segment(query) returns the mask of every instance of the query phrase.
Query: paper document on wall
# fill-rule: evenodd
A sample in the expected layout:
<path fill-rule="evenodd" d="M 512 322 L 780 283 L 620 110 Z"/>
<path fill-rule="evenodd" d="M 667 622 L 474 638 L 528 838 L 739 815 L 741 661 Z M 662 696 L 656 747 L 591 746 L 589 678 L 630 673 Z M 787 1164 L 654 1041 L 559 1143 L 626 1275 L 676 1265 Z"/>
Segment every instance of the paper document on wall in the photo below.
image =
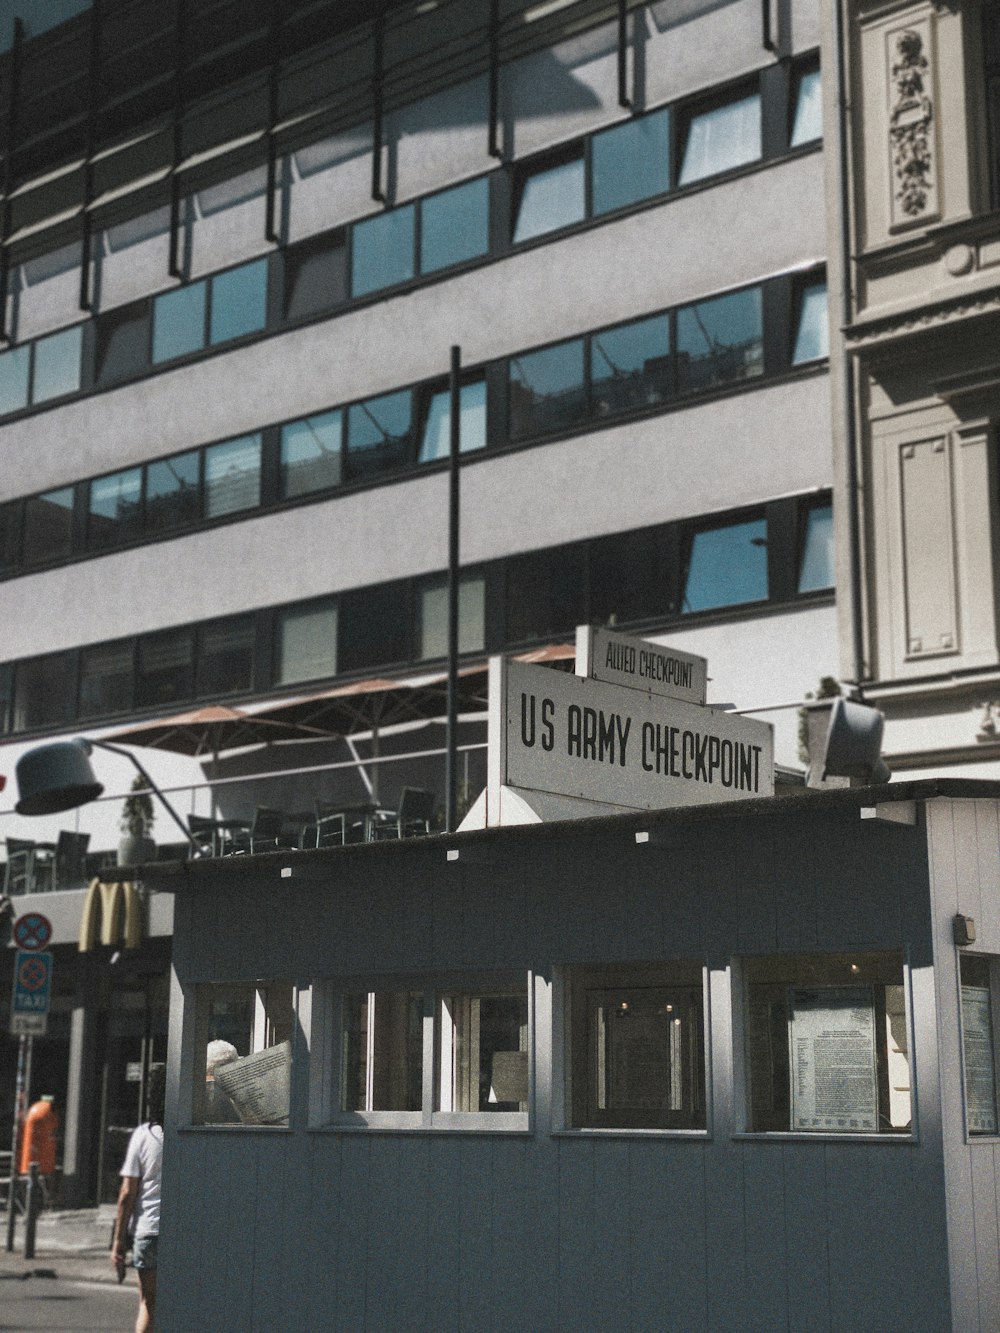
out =
<path fill-rule="evenodd" d="M 990 991 L 987 987 L 961 986 L 962 1021 L 965 1067 L 968 1130 L 973 1133 L 996 1134 L 998 1129 L 996 1103 Z"/>
<path fill-rule="evenodd" d="M 876 1132 L 878 1128 L 878 1096 L 876 1076 L 874 1007 L 870 986 L 803 989 L 790 991 L 790 1072 L 792 1088 L 792 1129 L 839 1132 Z"/>
<path fill-rule="evenodd" d="M 216 1068 L 215 1078 L 217 1085 L 231 1100 L 242 1123 L 262 1125 L 287 1125 L 289 1108 L 291 1044 L 287 1041 Z"/>

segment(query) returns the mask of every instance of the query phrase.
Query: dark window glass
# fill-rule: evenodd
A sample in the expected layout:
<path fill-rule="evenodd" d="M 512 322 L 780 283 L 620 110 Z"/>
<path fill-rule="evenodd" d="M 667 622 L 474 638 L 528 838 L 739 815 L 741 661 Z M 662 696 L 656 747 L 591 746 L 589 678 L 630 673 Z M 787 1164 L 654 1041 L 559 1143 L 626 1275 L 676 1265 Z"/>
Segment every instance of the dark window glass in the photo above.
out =
<path fill-rule="evenodd" d="M 444 657 L 448 650 L 448 589 L 446 580 L 437 578 L 423 584 L 419 590 L 417 610 L 418 622 L 418 657 L 422 659 Z M 482 652 L 485 636 L 485 578 L 481 575 L 463 575 L 459 582 L 458 647 L 460 653 Z"/>
<path fill-rule="evenodd" d="M 590 548 L 590 614 L 594 622 L 624 624 L 673 613 L 675 608 L 671 603 L 669 557 L 662 528 L 648 528 L 594 540 Z"/>
<path fill-rule="evenodd" d="M 586 416 L 586 394 L 584 380 L 584 344 L 582 340 L 572 340 L 536 352 L 510 358 L 510 401 L 509 428 L 512 439 L 555 432 L 578 424 Z"/>
<path fill-rule="evenodd" d="M 688 113 L 683 126 L 684 149 L 678 180 L 682 186 L 760 159 L 762 149 L 761 126 L 761 103 L 759 92 Z"/>
<path fill-rule="evenodd" d="M 213 446 L 205 450 L 204 495 L 204 514 L 208 518 L 256 507 L 260 501 L 261 437 L 258 432 Z"/>
<path fill-rule="evenodd" d="M 139 640 L 137 666 L 136 707 L 145 707 L 184 701 L 192 698 L 194 682 L 193 630 L 186 628 L 177 630 L 169 630 L 145 636 Z"/>
<path fill-rule="evenodd" d="M 1000 6 L 989 4 L 983 6 L 984 42 L 984 58 L 992 191 L 992 203 L 994 208 L 1000 207 Z"/>
<path fill-rule="evenodd" d="M 829 339 L 826 283 L 822 280 L 802 287 L 798 297 L 797 322 L 792 358 L 792 364 L 797 365 L 829 356 Z"/>
<path fill-rule="evenodd" d="M 247 691 L 252 688 L 255 637 L 253 615 L 245 615 L 211 623 L 201 627 L 198 660 L 198 695 L 216 695 Z"/>
<path fill-rule="evenodd" d="M 153 303 L 153 330 L 152 361 L 157 364 L 198 350 L 205 345 L 206 283 L 201 281 L 166 292 L 156 297 Z"/>
<path fill-rule="evenodd" d="M 286 278 L 285 317 L 289 320 L 303 318 L 343 303 L 347 298 L 346 250 L 344 232 L 304 242 L 289 249 L 286 254 Z"/>
<path fill-rule="evenodd" d="M 78 391 L 80 387 L 81 370 L 82 326 L 80 324 L 36 341 L 34 354 L 35 360 L 32 387 L 32 401 L 36 403 Z"/>
<path fill-rule="evenodd" d="M 408 586 L 404 582 L 364 588 L 340 596 L 340 670 L 345 671 L 385 666 L 407 660 L 411 657 L 410 626 L 410 602 Z"/>
<path fill-rule="evenodd" d="M 282 495 L 287 498 L 333 487 L 340 483 L 342 471 L 342 440 L 343 416 L 340 409 L 306 418 L 286 425 L 281 431 L 281 481 Z"/>
<path fill-rule="evenodd" d="M 0 354 L 0 414 L 6 414 L 25 408 L 28 402 L 28 384 L 31 344 L 23 344 Z"/>
<path fill-rule="evenodd" d="M 73 717 L 74 690 L 74 653 L 63 652 L 16 663 L 13 730 L 21 731 L 68 722 Z"/>
<path fill-rule="evenodd" d="M 627 122 L 594 136 L 592 143 L 592 205 L 594 214 L 599 215 L 634 203 L 667 191 L 669 187 L 670 127 L 669 110 L 664 110 Z"/>
<path fill-rule="evenodd" d="M 480 178 L 426 199 L 421 203 L 420 271 L 428 273 L 487 253 L 489 242 L 489 183 L 487 178 Z"/>
<path fill-rule="evenodd" d="M 553 164 L 549 163 L 525 169 L 517 182 L 513 242 L 518 243 L 580 221 L 585 217 L 585 192 L 583 151 L 582 146 L 573 149 L 573 158 Z"/>
<path fill-rule="evenodd" d="M 12 714 L 14 675 L 14 667 L 12 663 L 0 664 L 0 733 L 9 733 L 12 728 Z"/>
<path fill-rule="evenodd" d="M 752 288 L 679 309 L 677 316 L 677 359 L 678 385 L 681 391 L 705 390 L 715 386 L 758 376 L 763 373 L 762 301 L 760 288 Z"/>
<path fill-rule="evenodd" d="M 347 475 L 351 480 L 399 469 L 411 460 L 412 394 L 409 390 L 385 395 L 352 405 L 348 410 L 347 448 Z"/>
<path fill-rule="evenodd" d="M 834 587 L 834 558 L 832 505 L 810 506 L 805 512 L 797 590 L 801 593 Z"/>
<path fill-rule="evenodd" d="M 820 71 L 817 66 L 800 70 L 795 80 L 794 93 L 794 114 L 789 144 L 793 147 L 822 138 L 822 92 Z"/>
<path fill-rule="evenodd" d="M 670 328 L 668 316 L 658 316 L 591 335 L 590 341 L 592 398 L 593 410 L 599 418 L 661 403 L 669 396 L 671 387 Z"/>
<path fill-rule="evenodd" d="M 212 292 L 210 322 L 210 342 L 214 345 L 261 330 L 266 326 L 267 260 L 261 259 L 217 275 L 212 280 Z"/>
<path fill-rule="evenodd" d="M 287 684 L 335 676 L 338 668 L 338 605 L 335 597 L 288 608 L 278 614 L 276 678 L 278 683 Z"/>
<path fill-rule="evenodd" d="M 682 609 L 686 613 L 762 600 L 768 596 L 766 521 L 762 518 L 699 531 L 692 534 L 685 582 Z"/>
<path fill-rule="evenodd" d="M 196 522 L 200 516 L 200 454 L 197 449 L 148 464 L 146 468 L 146 496 L 145 519 L 147 531 L 161 532 Z"/>
<path fill-rule="evenodd" d="M 418 461 L 422 463 L 450 457 L 450 390 L 433 393 L 428 403 L 422 430 Z M 460 387 L 460 451 L 465 452 L 482 448 L 486 446 L 486 381 L 475 381 Z"/>
<path fill-rule="evenodd" d="M 142 468 L 133 468 L 90 481 L 89 487 L 89 505 L 87 535 L 88 545 L 93 548 L 111 547 L 136 538 L 142 532 Z"/>
<path fill-rule="evenodd" d="M 86 648 L 81 653 L 81 669 L 79 714 L 82 718 L 109 715 L 127 710 L 133 707 L 134 643 L 129 641 Z"/>
<path fill-rule="evenodd" d="M 101 316 L 97 323 L 96 379 L 102 385 L 117 382 L 141 374 L 149 365 L 149 309 L 147 301 L 140 304 L 124 307 Z"/>
<path fill-rule="evenodd" d="M 25 501 L 23 554 L 25 566 L 44 563 L 68 556 L 71 552 L 74 487 L 66 487 L 29 498 Z"/>
<path fill-rule="evenodd" d="M 586 556 L 583 546 L 574 546 L 516 556 L 507 564 L 506 611 L 507 638 L 511 642 L 553 638 L 570 632 L 575 625 L 586 620 Z"/>
<path fill-rule="evenodd" d="M 414 276 L 415 212 L 412 204 L 356 223 L 352 233 L 352 294 L 356 297 L 408 280 Z"/>
<path fill-rule="evenodd" d="M 21 501 L 15 501 L 0 505 L 0 573 L 9 574 L 16 571 L 20 565 L 21 527 Z"/>

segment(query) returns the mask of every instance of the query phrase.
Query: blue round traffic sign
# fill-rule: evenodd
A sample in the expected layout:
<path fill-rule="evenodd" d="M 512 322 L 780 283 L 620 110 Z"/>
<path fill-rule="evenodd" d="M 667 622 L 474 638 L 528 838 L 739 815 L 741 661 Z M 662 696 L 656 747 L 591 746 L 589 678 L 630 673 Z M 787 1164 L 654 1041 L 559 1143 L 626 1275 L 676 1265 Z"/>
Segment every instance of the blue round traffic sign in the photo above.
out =
<path fill-rule="evenodd" d="M 44 949 L 52 938 L 53 930 L 51 922 L 41 912 L 31 911 L 19 917 L 15 922 L 13 928 L 13 941 L 19 949 L 32 951 Z"/>

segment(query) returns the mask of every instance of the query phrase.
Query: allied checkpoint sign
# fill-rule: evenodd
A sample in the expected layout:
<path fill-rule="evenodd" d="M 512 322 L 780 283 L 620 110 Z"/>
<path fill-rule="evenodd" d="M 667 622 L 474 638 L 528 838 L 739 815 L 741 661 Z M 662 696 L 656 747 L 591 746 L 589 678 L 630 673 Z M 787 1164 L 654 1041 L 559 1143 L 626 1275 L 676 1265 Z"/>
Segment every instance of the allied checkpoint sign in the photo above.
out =
<path fill-rule="evenodd" d="M 42 1036 L 46 1034 L 51 991 L 53 957 L 51 953 L 34 950 L 17 950 L 15 958 L 13 990 L 11 1005 L 10 1034 L 16 1036 Z"/>
<path fill-rule="evenodd" d="M 704 705 L 707 697 L 707 659 L 611 630 L 587 625 L 576 628 L 576 675 L 683 700 L 698 705 Z"/>
<path fill-rule="evenodd" d="M 770 724 L 711 709 L 679 699 L 509 660 L 500 663 L 502 739 L 501 781 L 508 786 L 634 809 L 653 809 L 765 797 L 774 793 L 773 731 Z"/>

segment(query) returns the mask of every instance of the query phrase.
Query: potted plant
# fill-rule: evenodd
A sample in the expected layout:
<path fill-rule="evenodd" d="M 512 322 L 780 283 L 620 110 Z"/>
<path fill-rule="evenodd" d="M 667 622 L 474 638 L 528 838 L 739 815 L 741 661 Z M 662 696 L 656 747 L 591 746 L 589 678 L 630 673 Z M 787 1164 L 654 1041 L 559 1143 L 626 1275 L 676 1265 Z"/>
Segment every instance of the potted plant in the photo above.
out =
<path fill-rule="evenodd" d="M 155 817 L 151 793 L 144 778 L 138 773 L 133 780 L 130 791 L 123 804 L 120 826 L 123 836 L 118 845 L 117 862 L 119 866 L 134 866 L 151 860 L 155 852 L 155 844 L 150 835 Z"/>

